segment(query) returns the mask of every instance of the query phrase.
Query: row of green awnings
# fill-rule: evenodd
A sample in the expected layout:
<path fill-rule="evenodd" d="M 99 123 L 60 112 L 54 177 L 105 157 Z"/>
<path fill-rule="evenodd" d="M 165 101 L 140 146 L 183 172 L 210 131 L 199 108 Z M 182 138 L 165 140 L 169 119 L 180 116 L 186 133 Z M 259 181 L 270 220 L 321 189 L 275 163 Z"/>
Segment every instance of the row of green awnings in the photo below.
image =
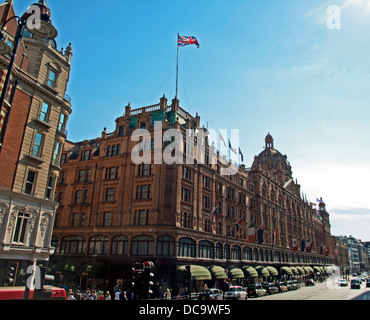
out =
<path fill-rule="evenodd" d="M 230 269 L 228 274 L 229 276 L 229 278 L 233 279 L 244 278 L 244 271 L 243 273 L 242 269 L 235 267 L 234 267 Z"/>
<path fill-rule="evenodd" d="M 289 267 L 282 267 L 281 269 L 282 273 L 285 273 L 289 275 L 293 275 L 293 272 L 291 268 Z"/>

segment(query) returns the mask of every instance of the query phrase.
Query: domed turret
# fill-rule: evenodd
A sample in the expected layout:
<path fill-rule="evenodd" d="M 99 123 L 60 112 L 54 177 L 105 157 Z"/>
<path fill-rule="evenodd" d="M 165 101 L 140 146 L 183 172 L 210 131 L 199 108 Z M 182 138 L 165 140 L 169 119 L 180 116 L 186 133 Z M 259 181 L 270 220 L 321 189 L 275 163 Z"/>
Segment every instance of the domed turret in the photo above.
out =
<path fill-rule="evenodd" d="M 287 159 L 287 155 L 282 155 L 279 151 L 274 148 L 274 142 L 273 138 L 269 133 L 265 139 L 265 149 L 259 155 L 255 157 L 252 168 L 257 168 L 260 164 L 262 169 L 276 173 L 281 173 L 280 177 L 281 176 L 285 177 L 282 179 L 286 181 L 292 177 L 292 173 L 290 164 Z"/>

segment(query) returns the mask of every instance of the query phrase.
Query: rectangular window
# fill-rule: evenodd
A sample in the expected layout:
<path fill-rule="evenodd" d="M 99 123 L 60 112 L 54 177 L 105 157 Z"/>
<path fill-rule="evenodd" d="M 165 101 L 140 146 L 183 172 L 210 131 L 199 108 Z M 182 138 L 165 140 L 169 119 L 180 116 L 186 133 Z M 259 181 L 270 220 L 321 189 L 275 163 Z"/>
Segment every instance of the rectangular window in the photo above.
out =
<path fill-rule="evenodd" d="M 47 82 L 48 86 L 53 87 L 51 88 L 55 88 L 56 80 L 56 73 L 51 70 L 49 70 L 49 72 Z"/>
<path fill-rule="evenodd" d="M 104 212 L 103 217 L 103 226 L 111 226 L 111 212 Z"/>
<path fill-rule="evenodd" d="M 34 188 L 35 181 L 36 177 L 36 172 L 29 170 L 26 182 L 25 193 L 28 195 L 32 195 Z"/>
<path fill-rule="evenodd" d="M 138 221 L 137 225 L 147 225 L 148 223 L 148 210 L 139 210 L 138 213 Z"/>
<path fill-rule="evenodd" d="M 63 132 L 65 131 L 66 117 L 67 116 L 63 113 L 61 113 L 59 120 L 58 127 L 58 131 Z"/>
<path fill-rule="evenodd" d="M 124 126 L 119 126 L 118 135 L 119 136 L 123 136 L 124 134 Z"/>
<path fill-rule="evenodd" d="M 113 202 L 114 200 L 114 188 L 108 188 L 106 189 L 105 200 L 107 202 Z"/>
<path fill-rule="evenodd" d="M 151 195 L 151 185 L 140 185 L 142 186 L 137 186 L 136 196 L 136 200 L 137 199 L 143 200 L 150 199 Z"/>
<path fill-rule="evenodd" d="M 79 170 L 78 175 L 78 181 L 79 183 L 84 182 L 85 176 L 85 170 Z"/>
<path fill-rule="evenodd" d="M 44 102 L 41 108 L 40 114 L 39 116 L 39 120 L 40 120 L 44 122 L 48 122 L 49 107 L 50 109 L 49 105 Z"/>
<path fill-rule="evenodd" d="M 81 202 L 82 191 L 81 190 L 77 190 L 75 194 L 75 204 L 80 204 Z"/>
<path fill-rule="evenodd" d="M 91 152 L 90 150 L 87 150 L 83 151 L 81 155 L 81 159 L 82 161 L 86 161 L 90 160 L 90 156 Z"/>
<path fill-rule="evenodd" d="M 107 168 L 106 171 L 106 179 L 109 180 L 116 179 L 117 177 L 117 173 L 118 169 L 117 167 L 113 167 L 111 168 Z"/>
<path fill-rule="evenodd" d="M 18 243 L 25 244 L 26 238 L 27 225 L 28 223 L 29 218 L 29 214 L 19 212 L 17 216 L 17 219 L 14 233 L 13 238 L 13 242 Z"/>
<path fill-rule="evenodd" d="M 58 165 L 59 163 L 59 156 L 61 151 L 62 143 L 60 142 L 56 142 L 53 154 L 52 162 L 54 165 Z"/>
<path fill-rule="evenodd" d="M 41 157 L 42 146 L 44 138 L 44 135 L 42 133 L 38 132 L 37 131 L 35 138 L 32 151 L 32 155 L 36 157 Z"/>
<path fill-rule="evenodd" d="M 88 203 L 88 190 L 84 190 L 84 194 L 83 201 L 84 204 Z"/>
<path fill-rule="evenodd" d="M 187 189 L 188 188 L 183 188 L 182 191 L 182 200 L 189 203 L 191 202 L 191 190 Z"/>
<path fill-rule="evenodd" d="M 78 217 L 78 213 L 73 213 L 72 216 L 72 227 L 77 227 L 78 225 L 78 219 L 79 221 Z"/>
<path fill-rule="evenodd" d="M 184 178 L 188 180 L 191 180 L 191 169 L 186 167 L 184 167 L 184 171 L 183 175 L 184 173 Z"/>
<path fill-rule="evenodd" d="M 47 188 L 46 193 L 46 199 L 52 200 L 53 196 L 54 191 L 53 193 L 55 182 L 55 177 L 53 176 L 49 176 Z"/>

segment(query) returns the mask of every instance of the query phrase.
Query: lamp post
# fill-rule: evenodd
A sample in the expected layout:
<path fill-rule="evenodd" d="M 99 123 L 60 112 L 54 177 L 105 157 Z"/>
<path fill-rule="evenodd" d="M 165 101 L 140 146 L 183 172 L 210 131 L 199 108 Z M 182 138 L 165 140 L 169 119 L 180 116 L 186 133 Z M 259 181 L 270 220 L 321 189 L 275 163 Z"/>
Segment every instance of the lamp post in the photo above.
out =
<path fill-rule="evenodd" d="M 22 17 L 14 16 L 8 19 L 0 29 L 0 54 L 10 54 L 11 58 L 8 67 L 7 72 L 0 99 L 0 112 L 2 110 L 8 91 L 13 68 L 19 45 L 19 44 L 23 37 L 25 29 L 26 29 L 37 38 L 49 41 L 55 38 L 58 34 L 56 29 L 51 23 L 50 10 L 47 6 L 45 0 L 41 0 L 31 6 Z M 5 37 L 2 32 L 7 23 L 13 19 L 18 19 L 18 25 L 13 43 L 13 48 L 11 49 L 9 45 L 4 41 Z M 4 129 L 0 143 L 0 155 L 2 150 L 5 135 L 5 131 Z M 9 115 L 12 106 L 10 104 L 9 108 L 9 112 L 3 127 L 6 128 Z"/>

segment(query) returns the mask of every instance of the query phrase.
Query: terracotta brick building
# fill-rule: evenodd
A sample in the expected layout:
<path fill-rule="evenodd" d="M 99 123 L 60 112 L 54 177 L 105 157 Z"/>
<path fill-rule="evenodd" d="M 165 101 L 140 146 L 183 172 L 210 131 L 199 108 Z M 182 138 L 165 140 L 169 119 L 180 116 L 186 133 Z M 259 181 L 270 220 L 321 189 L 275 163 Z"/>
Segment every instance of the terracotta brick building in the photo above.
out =
<path fill-rule="evenodd" d="M 56 40 L 47 41 L 36 38 L 26 29 L 18 49 L 7 96 L 0 112 L 0 174 L 0 286 L 3 285 L 4 276 L 9 266 L 15 266 L 17 275 L 25 274 L 28 265 L 41 262 L 45 264 L 55 249 L 51 246 L 51 237 L 54 219 L 58 203 L 54 201 L 55 187 L 61 169 L 59 165 L 62 147 L 66 138 L 66 126 L 68 118 L 72 111 L 70 98 L 66 94 L 72 56 L 71 45 L 66 51 L 58 50 Z M 9 19 L 16 15 L 12 1 L 5 1 L 0 7 L 1 26 L 8 20 L 3 31 L 7 43 L 12 47 L 18 24 L 17 19 Z M 0 91 L 2 91 L 10 60 L 10 54 L 0 55 Z M 45 1 L 38 1 L 34 5 L 45 6 Z M 21 281 L 24 277 L 16 275 L 16 280 Z"/>
<path fill-rule="evenodd" d="M 179 106 L 179 101 L 175 98 L 170 105 L 164 95 L 158 104 L 133 110 L 128 105 L 123 116 L 116 119 L 116 129 L 111 133 L 103 132 L 99 138 L 74 143 L 67 140 L 62 154 L 61 163 L 62 170 L 57 187 L 57 199 L 60 204 L 57 213 L 52 241 L 57 250 L 52 258 L 54 272 L 60 276 L 60 282 L 85 286 L 95 285 L 111 288 L 117 283 L 130 282 L 130 271 L 135 262 L 154 261 L 158 286 L 174 286 L 177 272 L 181 266 L 189 265 L 204 271 L 195 280 L 217 281 L 226 278 L 224 269 L 232 280 L 241 281 L 256 276 L 304 276 L 314 271 L 313 266 L 324 272 L 322 267 L 332 264 L 332 255 L 320 253 L 320 243 L 330 243 L 330 228 L 329 217 L 324 204 L 317 213 L 308 201 L 301 196 L 300 187 L 293 179 L 288 159 L 275 149 L 271 135 L 266 136 L 266 148 L 255 160 L 251 168 L 247 169 L 244 165 L 238 166 L 235 173 L 223 174 L 229 163 L 206 138 L 200 144 L 198 135 L 192 145 L 185 137 L 207 130 L 200 127 L 200 117 L 191 115 Z M 159 163 L 159 159 L 172 144 L 177 144 L 181 150 L 182 164 Z M 133 163 L 132 154 L 136 148 L 141 156 L 150 155 L 148 163 Z M 181 136 L 169 137 L 164 133 L 169 129 L 175 129 Z M 132 139 L 134 131 L 143 134 L 139 140 Z M 292 247 L 295 236 L 299 241 L 298 247 Z M 161 134 L 158 138 L 158 126 Z"/>

